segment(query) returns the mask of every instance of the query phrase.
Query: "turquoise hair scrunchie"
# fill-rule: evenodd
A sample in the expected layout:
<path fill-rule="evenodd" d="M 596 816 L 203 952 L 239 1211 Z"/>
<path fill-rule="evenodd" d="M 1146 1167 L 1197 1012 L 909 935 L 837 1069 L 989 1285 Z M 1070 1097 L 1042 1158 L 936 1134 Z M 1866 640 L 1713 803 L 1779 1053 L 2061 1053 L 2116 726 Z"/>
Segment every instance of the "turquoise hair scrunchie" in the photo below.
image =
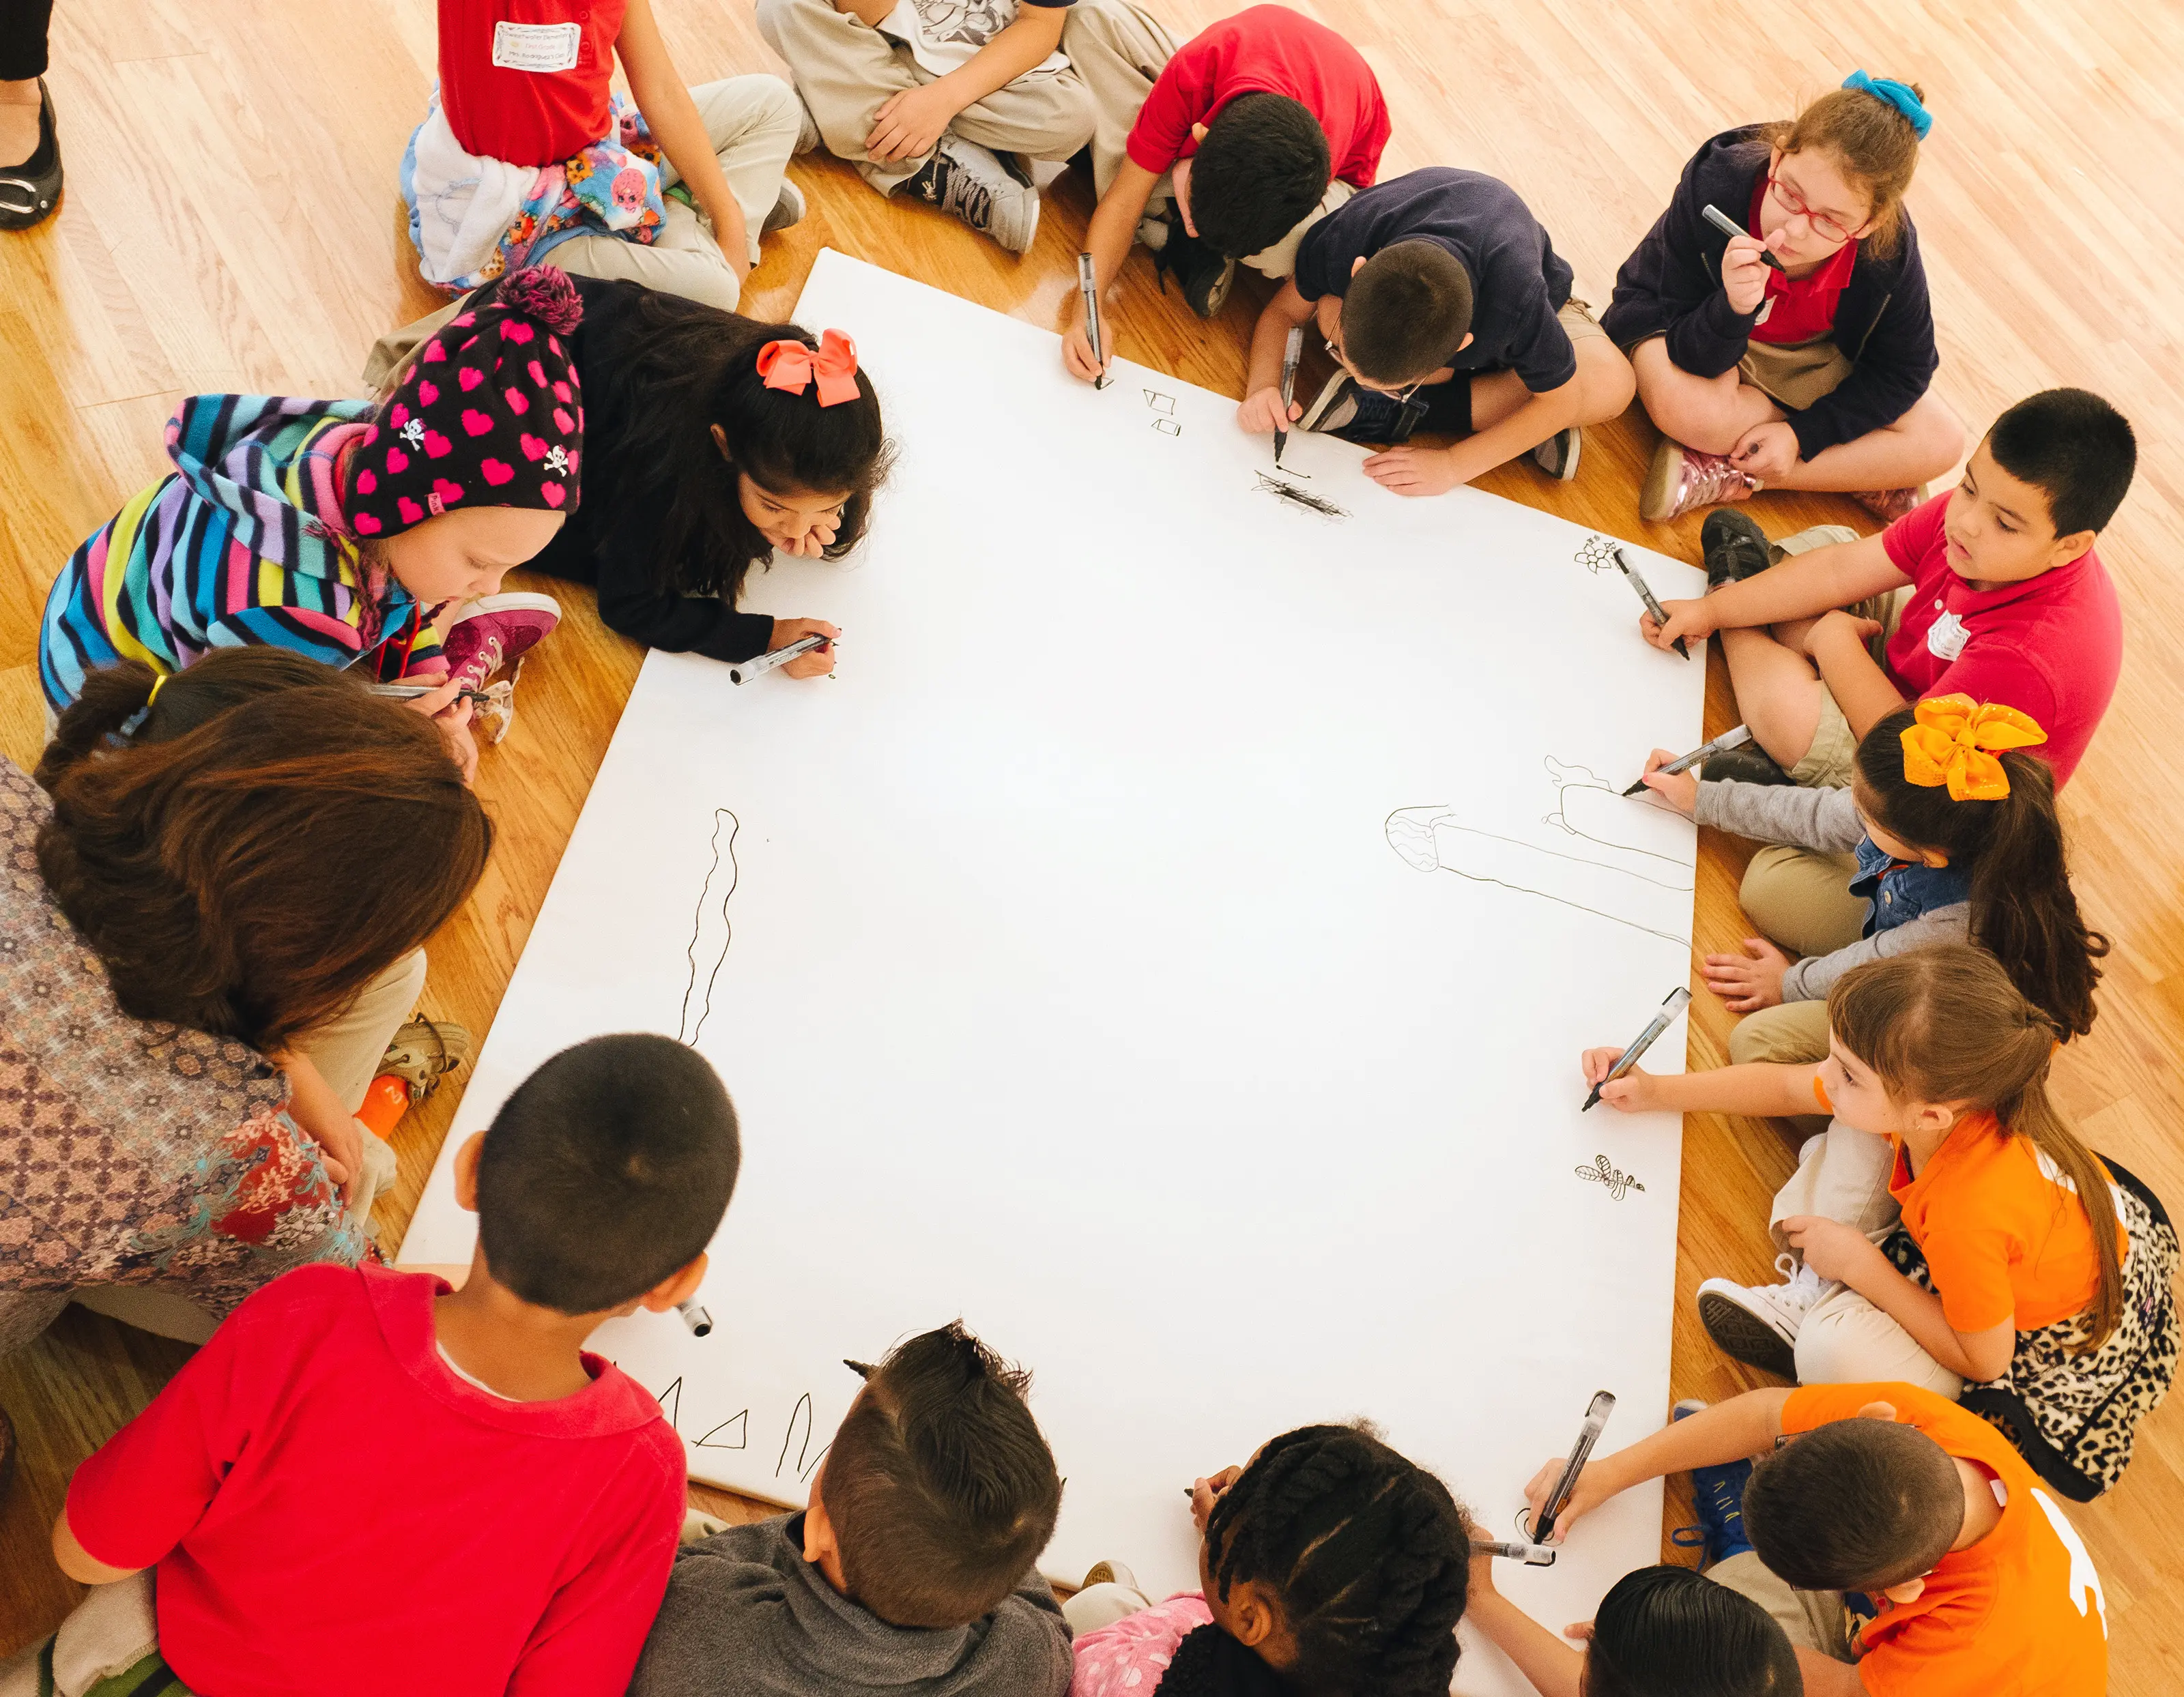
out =
<path fill-rule="evenodd" d="M 1932 127 L 1932 116 L 1910 86 L 1902 81 L 1891 79 L 1875 79 L 1862 69 L 1854 71 L 1840 85 L 1845 89 L 1865 92 L 1895 107 L 1911 125 L 1918 139 L 1923 142 Z"/>

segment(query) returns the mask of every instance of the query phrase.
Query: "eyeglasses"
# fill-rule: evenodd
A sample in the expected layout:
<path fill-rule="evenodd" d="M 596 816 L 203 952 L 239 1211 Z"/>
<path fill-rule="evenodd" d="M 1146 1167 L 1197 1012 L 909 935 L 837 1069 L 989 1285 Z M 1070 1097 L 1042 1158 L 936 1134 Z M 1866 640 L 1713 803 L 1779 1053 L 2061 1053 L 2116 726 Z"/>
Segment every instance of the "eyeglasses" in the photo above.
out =
<path fill-rule="evenodd" d="M 1824 239 L 1837 242 L 1847 242 L 1855 236 L 1855 227 L 1846 225 L 1832 214 L 1814 211 L 1794 186 L 1777 175 L 1770 175 L 1766 181 L 1768 188 L 1791 218 L 1804 217 L 1814 232 Z"/>
<path fill-rule="evenodd" d="M 1362 386 L 1373 388 L 1375 392 L 1389 396 L 1400 402 L 1409 402 L 1424 382 L 1422 379 L 1396 389 L 1379 388 L 1357 376 L 1341 348 L 1330 337 L 1323 337 L 1323 345 L 1327 352 Z"/>

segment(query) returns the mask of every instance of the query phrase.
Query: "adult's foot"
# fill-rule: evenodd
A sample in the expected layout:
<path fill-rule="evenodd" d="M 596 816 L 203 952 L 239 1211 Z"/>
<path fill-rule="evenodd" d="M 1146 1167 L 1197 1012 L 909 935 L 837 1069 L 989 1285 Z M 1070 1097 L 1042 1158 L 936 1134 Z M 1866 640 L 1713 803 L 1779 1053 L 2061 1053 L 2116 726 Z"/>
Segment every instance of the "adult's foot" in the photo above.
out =
<path fill-rule="evenodd" d="M 31 228 L 51 216 L 62 195 L 63 175 L 56 121 L 50 96 L 42 79 L 0 84 L 0 230 L 18 231 Z"/>

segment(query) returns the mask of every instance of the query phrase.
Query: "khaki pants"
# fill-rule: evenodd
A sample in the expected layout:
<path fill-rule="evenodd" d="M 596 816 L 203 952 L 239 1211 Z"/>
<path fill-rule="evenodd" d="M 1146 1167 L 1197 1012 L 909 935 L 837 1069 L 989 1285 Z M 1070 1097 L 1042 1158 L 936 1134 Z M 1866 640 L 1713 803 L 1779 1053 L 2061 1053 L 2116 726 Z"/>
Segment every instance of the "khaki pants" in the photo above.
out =
<path fill-rule="evenodd" d="M 1104 1583 L 1084 1588 L 1061 1604 L 1061 1611 L 1073 1638 L 1080 1638 L 1151 1606 L 1153 1600 L 1135 1588 L 1113 1583 Z"/>
<path fill-rule="evenodd" d="M 931 154 L 880 163 L 867 159 L 865 148 L 880 106 L 891 97 L 936 81 L 905 46 L 823 0 L 757 0 L 757 22 L 766 42 L 790 65 L 797 86 L 830 153 L 852 164 L 875 190 L 889 194 L 923 170 Z M 963 109 L 949 125 L 949 132 L 999 153 L 1020 153 L 1041 160 L 1066 160 L 1091 141 L 1097 124 L 1092 92 L 1073 66 L 1057 72 L 1026 74 Z M 1080 0 L 1076 10 L 1101 3 L 1103 0 Z"/>
<path fill-rule="evenodd" d="M 1739 893 L 1745 914 L 1761 933 L 1798 956 L 1825 955 L 1860 938 L 1869 908 L 1864 899 L 1850 895 L 1847 886 L 1857 870 L 1854 857 L 1769 844 L 1753 853 Z M 1827 1027 L 1825 1001 L 1791 1002 L 1744 1016 L 1730 1033 L 1730 1049 L 1732 1063 L 1769 1062 L 1794 1064 L 1822 1060 L 1827 1053 Z"/>
<path fill-rule="evenodd" d="M 777 203 L 802 123 L 802 110 L 794 90 L 776 76 L 753 74 L 699 86 L 690 91 L 729 186 L 745 217 L 751 262 L 758 263 L 760 229 Z M 665 202 L 665 222 L 655 242 L 643 245 L 606 233 L 574 237 L 549 250 L 543 261 L 573 275 L 610 281 L 626 280 L 733 312 L 738 303 L 741 281 L 728 266 L 707 224 L 679 200 L 670 198 Z M 457 314 L 463 301 L 459 300 L 378 338 L 364 367 L 364 382 L 375 395 L 386 390 L 414 348 Z M 682 181 L 663 155 L 659 166 L 663 189 Z"/>
<path fill-rule="evenodd" d="M 1704 1572 L 1707 1577 L 1756 1603 L 1781 1626 L 1791 1645 L 1845 1662 L 1853 1661 L 1849 1620 L 1841 1593 L 1798 1591 L 1769 1571 L 1753 1551 L 1745 1551 L 1719 1562 Z"/>

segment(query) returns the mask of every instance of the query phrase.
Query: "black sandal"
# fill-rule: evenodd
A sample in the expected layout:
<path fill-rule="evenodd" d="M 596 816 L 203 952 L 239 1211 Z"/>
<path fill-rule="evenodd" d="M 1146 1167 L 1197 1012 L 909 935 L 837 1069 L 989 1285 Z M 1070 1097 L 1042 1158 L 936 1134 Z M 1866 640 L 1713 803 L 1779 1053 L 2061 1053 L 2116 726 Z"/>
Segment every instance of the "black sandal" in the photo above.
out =
<path fill-rule="evenodd" d="M 42 78 L 39 81 L 41 100 L 38 146 L 28 159 L 19 164 L 0 168 L 0 230 L 17 231 L 32 228 L 50 216 L 59 201 L 64 180 L 54 111 L 49 92 Z"/>

